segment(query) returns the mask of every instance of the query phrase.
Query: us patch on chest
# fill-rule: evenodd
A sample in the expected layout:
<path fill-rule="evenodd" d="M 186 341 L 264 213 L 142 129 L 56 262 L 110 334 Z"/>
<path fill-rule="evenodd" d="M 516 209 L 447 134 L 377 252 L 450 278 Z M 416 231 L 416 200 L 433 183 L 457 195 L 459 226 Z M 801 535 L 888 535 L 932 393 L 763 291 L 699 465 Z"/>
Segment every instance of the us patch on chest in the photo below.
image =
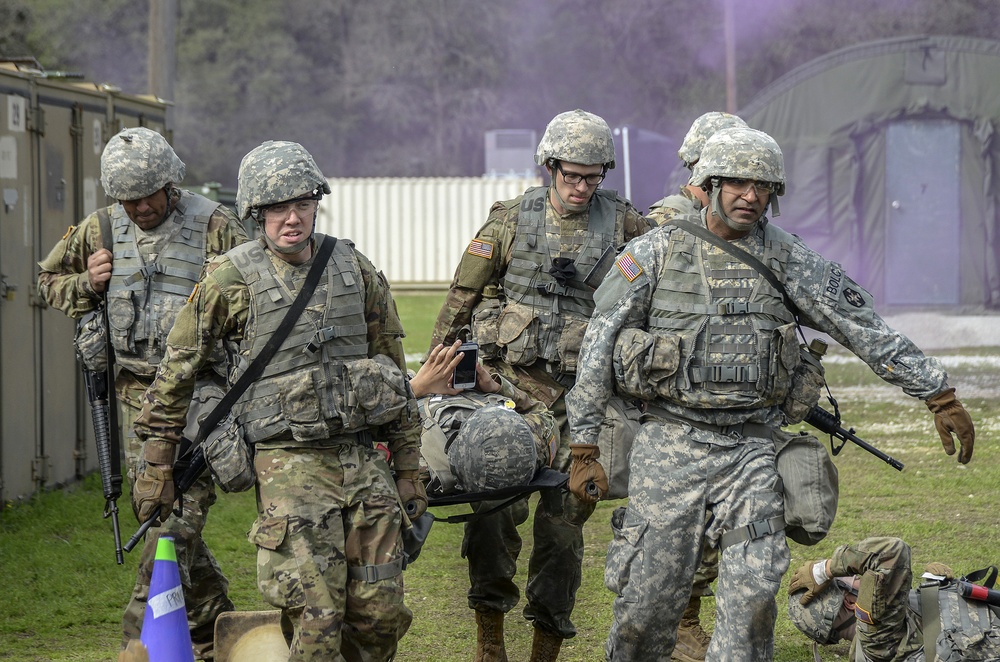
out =
<path fill-rule="evenodd" d="M 492 259 L 494 247 L 494 244 L 490 242 L 477 239 L 473 239 L 470 243 L 467 252 L 471 255 L 488 259 Z"/>
<path fill-rule="evenodd" d="M 626 252 L 621 255 L 615 263 L 623 275 L 629 282 L 633 282 L 641 274 L 643 270 L 635 261 L 631 254 Z"/>

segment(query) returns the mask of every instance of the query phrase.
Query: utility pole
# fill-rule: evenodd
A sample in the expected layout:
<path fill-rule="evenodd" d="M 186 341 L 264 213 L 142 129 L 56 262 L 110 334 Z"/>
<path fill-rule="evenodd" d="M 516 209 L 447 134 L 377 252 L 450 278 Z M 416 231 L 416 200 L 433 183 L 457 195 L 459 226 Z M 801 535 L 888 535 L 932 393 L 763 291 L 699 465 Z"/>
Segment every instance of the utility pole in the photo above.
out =
<path fill-rule="evenodd" d="M 149 0 L 149 17 L 148 28 L 149 32 L 148 73 L 148 81 L 149 93 L 161 99 L 172 102 L 174 98 L 174 88 L 176 73 L 176 31 L 178 16 L 178 0 Z"/>
<path fill-rule="evenodd" d="M 723 5 L 724 20 L 723 21 L 725 54 L 726 106 L 727 113 L 736 114 L 738 109 L 737 102 L 736 71 L 735 34 L 733 0 L 721 0 Z"/>

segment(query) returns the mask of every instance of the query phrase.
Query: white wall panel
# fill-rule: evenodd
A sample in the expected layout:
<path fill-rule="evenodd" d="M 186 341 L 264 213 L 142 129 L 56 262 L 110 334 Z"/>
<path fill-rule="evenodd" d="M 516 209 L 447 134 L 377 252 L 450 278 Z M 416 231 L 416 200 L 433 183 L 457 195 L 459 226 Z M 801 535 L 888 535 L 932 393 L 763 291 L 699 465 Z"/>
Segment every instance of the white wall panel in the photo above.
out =
<path fill-rule="evenodd" d="M 540 184 L 538 178 L 344 178 L 328 180 L 333 193 L 321 202 L 317 223 L 317 231 L 354 241 L 358 249 L 383 271 L 393 286 L 409 284 L 450 284 L 461 255 L 476 232 L 486 220 L 491 206 L 495 201 L 513 199 L 529 187 Z"/>

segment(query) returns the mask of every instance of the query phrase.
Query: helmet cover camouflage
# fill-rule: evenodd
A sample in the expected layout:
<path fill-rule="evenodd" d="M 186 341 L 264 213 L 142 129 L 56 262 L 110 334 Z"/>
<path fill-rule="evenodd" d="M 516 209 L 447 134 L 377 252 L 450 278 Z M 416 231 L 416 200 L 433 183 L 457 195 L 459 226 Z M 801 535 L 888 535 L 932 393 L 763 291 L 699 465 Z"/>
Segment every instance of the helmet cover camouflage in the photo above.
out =
<path fill-rule="evenodd" d="M 615 154 L 613 138 L 610 128 L 604 119 L 594 114 L 577 109 L 556 115 L 549 123 L 536 150 L 535 161 L 537 165 L 544 165 L 551 159 L 584 165 L 603 165 L 612 170 L 615 166 Z"/>
<path fill-rule="evenodd" d="M 505 406 L 492 405 L 482 407 L 471 413 L 448 448 L 448 456 L 452 471 L 466 491 L 472 492 L 493 490 L 529 483 L 535 473 L 537 453 L 535 436 L 521 414 Z"/>
<path fill-rule="evenodd" d="M 802 590 L 788 595 L 788 616 L 795 626 L 808 637 L 819 644 L 825 645 L 838 643 L 840 636 L 834 630 L 834 626 L 843 604 L 844 591 L 838 585 L 837 581 L 830 581 L 827 587 L 822 590 L 809 604 L 803 606 L 800 602 Z"/>
<path fill-rule="evenodd" d="M 186 167 L 163 136 L 152 130 L 144 127 L 126 128 L 111 138 L 101 155 L 101 183 L 108 196 L 120 201 L 130 201 L 145 198 L 171 183 L 179 183 L 185 177 Z"/>
<path fill-rule="evenodd" d="M 310 195 L 319 192 L 329 194 L 331 190 L 327 181 L 311 155 L 299 143 L 283 141 L 266 141 L 244 156 L 239 167 L 236 207 L 240 220 L 248 218 L 253 209 Z"/>
<path fill-rule="evenodd" d="M 705 143 L 711 136 L 722 129 L 736 127 L 747 127 L 746 122 L 739 117 L 726 112 L 712 111 L 702 115 L 695 120 L 686 134 L 678 151 L 678 156 L 690 170 L 699 159 Z"/>
<path fill-rule="evenodd" d="M 723 129 L 717 132 L 706 141 L 700 158 L 693 168 L 690 184 L 697 186 L 704 186 L 714 177 L 751 180 L 776 184 L 776 195 L 783 195 L 785 188 L 785 176 L 782 152 L 774 139 L 764 132 L 747 127 Z"/>

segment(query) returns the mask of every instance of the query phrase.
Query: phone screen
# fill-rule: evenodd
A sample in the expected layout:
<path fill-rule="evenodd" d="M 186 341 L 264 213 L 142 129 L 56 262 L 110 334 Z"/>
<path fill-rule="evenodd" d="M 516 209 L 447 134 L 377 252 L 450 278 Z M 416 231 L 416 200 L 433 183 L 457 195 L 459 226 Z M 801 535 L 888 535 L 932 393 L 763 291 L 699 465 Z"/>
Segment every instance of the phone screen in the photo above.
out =
<path fill-rule="evenodd" d="M 455 368 L 453 380 L 453 387 L 457 389 L 472 388 L 476 385 L 477 380 L 476 367 L 478 360 L 478 344 L 474 343 L 464 343 L 458 351 L 464 353 L 459 365 Z"/>

